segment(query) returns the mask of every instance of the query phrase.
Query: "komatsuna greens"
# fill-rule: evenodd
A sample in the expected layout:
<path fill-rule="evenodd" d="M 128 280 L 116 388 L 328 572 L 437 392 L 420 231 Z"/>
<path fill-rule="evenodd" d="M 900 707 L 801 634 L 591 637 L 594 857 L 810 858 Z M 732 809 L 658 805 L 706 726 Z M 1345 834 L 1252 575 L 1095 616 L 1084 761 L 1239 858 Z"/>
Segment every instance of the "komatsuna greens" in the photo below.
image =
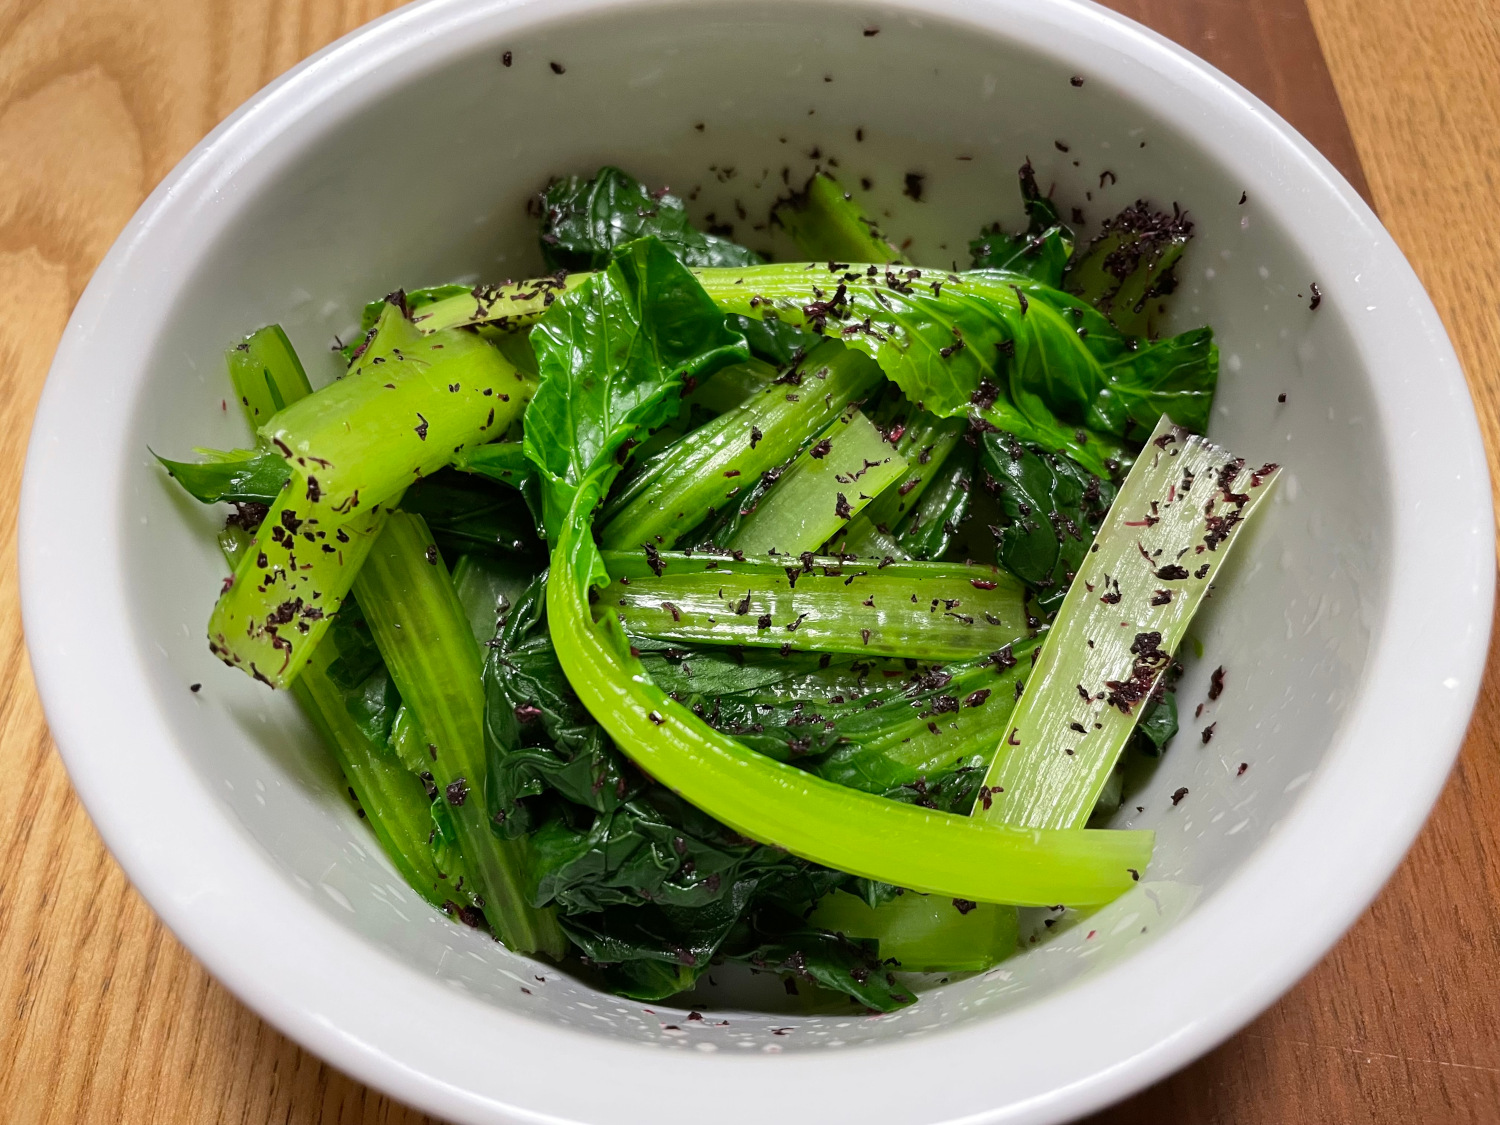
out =
<path fill-rule="evenodd" d="M 1105 828 L 1132 755 L 1159 756 L 1177 729 L 1175 652 L 1221 560 L 1277 479 L 1204 441 L 1219 361 L 1209 328 L 1156 336 L 1192 221 L 1137 202 L 1083 240 L 1025 165 L 1020 176 L 1023 227 L 992 224 L 971 240 L 972 270 L 936 270 L 906 259 L 851 192 L 821 169 L 767 215 L 805 260 L 782 263 L 692 223 L 685 202 L 611 167 L 547 184 L 535 209 L 543 274 L 518 283 L 413 287 L 367 305 L 343 375 L 316 391 L 286 333 L 268 325 L 227 352 L 231 388 L 252 431 L 241 448 L 158 460 L 192 497 L 231 508 L 219 539 L 231 568 L 210 623 L 210 647 L 224 662 L 296 697 L 392 867 L 431 905 L 525 954 L 567 964 L 621 995 L 653 1001 L 707 986 L 713 965 L 738 964 L 870 1011 L 890 1011 L 916 999 L 920 974 L 980 971 L 1017 952 L 1019 906 L 1102 905 L 1132 887 L 1151 862 L 1151 833 Z"/>

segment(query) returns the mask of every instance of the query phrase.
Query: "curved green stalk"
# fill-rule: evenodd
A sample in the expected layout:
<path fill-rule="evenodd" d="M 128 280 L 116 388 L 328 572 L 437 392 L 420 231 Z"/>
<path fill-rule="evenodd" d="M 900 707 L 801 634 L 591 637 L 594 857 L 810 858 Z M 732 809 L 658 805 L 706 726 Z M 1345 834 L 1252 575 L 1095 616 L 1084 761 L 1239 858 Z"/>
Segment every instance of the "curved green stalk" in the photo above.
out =
<path fill-rule="evenodd" d="M 650 681 L 611 614 L 597 624 L 592 618 L 586 593 L 602 565 L 588 530 L 588 515 L 600 499 L 600 473 L 582 483 L 555 547 L 547 596 L 549 627 L 561 666 L 584 704 L 627 755 L 650 775 L 732 829 L 827 866 L 917 890 L 976 901 L 1044 905 L 1061 901 L 1083 905 L 1109 901 L 1133 884 L 1129 869 L 1141 870 L 1150 857 L 1151 833 L 1118 831 L 1047 832 L 1004 828 L 874 797 L 824 781 L 760 755 L 707 726 Z"/>
<path fill-rule="evenodd" d="M 480 654 L 467 616 L 422 518 L 396 511 L 368 557 L 356 583 L 356 594 L 386 665 L 404 701 L 429 739 L 430 769 L 454 823 L 467 867 L 478 886 L 487 919 L 509 949 L 561 957 L 567 948 L 553 912 L 530 906 L 525 839 L 503 840 L 491 830 L 485 792 L 488 769 L 483 730 L 484 703 Z"/>

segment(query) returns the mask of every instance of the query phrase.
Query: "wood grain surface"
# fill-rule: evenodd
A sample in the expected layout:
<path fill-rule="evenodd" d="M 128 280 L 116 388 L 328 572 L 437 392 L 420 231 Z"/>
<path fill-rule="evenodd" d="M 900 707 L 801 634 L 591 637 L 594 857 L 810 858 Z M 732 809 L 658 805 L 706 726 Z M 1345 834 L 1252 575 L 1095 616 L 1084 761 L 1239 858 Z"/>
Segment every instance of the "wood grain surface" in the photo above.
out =
<path fill-rule="evenodd" d="M 36 703 L 16 609 L 15 492 L 32 414 L 52 351 L 93 268 L 144 195 L 211 126 L 279 72 L 332 39 L 396 5 L 388 0 L 0 0 L 0 471 L 9 487 L 0 491 L 0 670 L 0 1096 L 0 1122 L 416 1123 L 428 1119 L 352 1082 L 279 1036 L 218 986 L 155 919 L 107 855 L 72 793 Z M 1461 764 L 1416 848 L 1373 908 L 1319 968 L 1251 1027 L 1196 1064 L 1092 1121 L 1106 1123 L 1491 1123 L 1500 1118 L 1500 659 L 1495 650 Z M 1464 360 L 1492 454 L 1500 445 L 1500 229 L 1492 216 L 1500 180 L 1500 10 L 1489 0 L 1187 0 L 1117 0 L 1116 5 L 1204 55 L 1266 99 L 1310 137 L 1372 201 L 1428 286 Z"/>

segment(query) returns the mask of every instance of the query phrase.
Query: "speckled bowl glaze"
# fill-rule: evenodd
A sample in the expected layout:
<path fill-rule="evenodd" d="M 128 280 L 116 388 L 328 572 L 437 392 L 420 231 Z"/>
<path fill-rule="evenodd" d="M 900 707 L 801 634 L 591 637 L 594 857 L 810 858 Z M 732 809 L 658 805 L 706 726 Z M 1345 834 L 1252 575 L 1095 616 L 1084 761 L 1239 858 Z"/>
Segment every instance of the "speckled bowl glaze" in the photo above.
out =
<path fill-rule="evenodd" d="M 1270 1003 L 1325 952 L 1385 881 L 1430 810 L 1459 745 L 1477 688 L 1489 629 L 1494 562 L 1487 472 L 1473 412 L 1455 357 L 1426 295 L 1380 223 L 1326 161 L 1259 101 L 1178 47 L 1096 6 L 1059 0 L 902 0 L 898 2 L 435 0 L 398 11 L 320 53 L 263 91 L 209 136 L 150 197 L 102 264 L 73 316 L 40 403 L 22 492 L 21 555 L 24 618 L 39 690 L 70 775 L 109 846 L 152 906 L 219 979 L 276 1026 L 344 1070 L 428 1111 L 466 1122 L 668 1123 L 1058 1121 L 1127 1094 L 1211 1047 Z M 1274 504 L 1240 546 L 1189 646 L 1184 731 L 1152 777 L 1141 778 L 1117 820 L 1158 830 L 1157 855 L 1141 887 L 1090 918 L 1069 918 L 991 973 L 927 986 L 920 1004 L 890 1016 L 754 1011 L 727 978 L 692 999 L 710 1018 L 689 1021 L 684 1006 L 628 1003 L 447 922 L 403 887 L 351 810 L 292 705 L 211 659 L 202 632 L 223 568 L 210 535 L 217 517 L 173 492 L 146 452 L 243 443 L 220 359 L 226 342 L 273 319 L 286 326 L 318 381 L 333 377 L 332 340 L 356 325 L 360 303 L 397 286 L 524 275 L 539 266 L 524 200 L 551 176 L 614 162 L 674 188 L 757 247 L 769 202 L 821 160 L 851 180 L 866 177 L 889 228 L 919 262 L 966 261 L 966 241 L 986 221 L 1020 219 L 1014 172 L 1025 157 L 1093 222 L 1137 197 L 1188 207 L 1198 226 L 1174 304 L 1176 327 L 1212 323 L 1225 357 L 1212 435 L 1246 456 L 1288 466 Z M 1192 720 L 1215 666 L 1227 668 L 1225 693 Z M 907 172 L 924 176 L 920 202 L 901 192 Z"/>

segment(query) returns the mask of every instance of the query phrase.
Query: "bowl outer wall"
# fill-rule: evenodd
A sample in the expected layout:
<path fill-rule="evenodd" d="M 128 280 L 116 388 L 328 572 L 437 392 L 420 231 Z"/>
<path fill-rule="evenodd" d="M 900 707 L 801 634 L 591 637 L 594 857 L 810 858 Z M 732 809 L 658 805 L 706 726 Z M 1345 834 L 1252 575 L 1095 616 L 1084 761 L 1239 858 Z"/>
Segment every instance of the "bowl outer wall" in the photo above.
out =
<path fill-rule="evenodd" d="M 904 0 L 880 5 L 880 15 L 941 19 L 1028 45 L 1134 90 L 1147 112 L 1197 138 L 1210 158 L 1240 173 L 1260 198 L 1284 202 L 1280 216 L 1331 285 L 1324 311 L 1355 323 L 1386 443 L 1402 458 L 1393 485 L 1390 593 L 1358 705 L 1292 812 L 1226 885 L 1171 931 L 1126 961 L 993 1023 L 851 1050 L 768 1057 L 665 1053 L 547 1026 L 451 992 L 364 944 L 296 893 L 245 833 L 205 794 L 202 780 L 177 756 L 133 651 L 118 525 L 53 517 L 86 496 L 115 490 L 128 459 L 115 424 L 134 390 L 92 376 L 153 343 L 152 293 L 175 290 L 184 268 L 176 248 L 205 239 L 244 193 L 327 117 L 379 96 L 500 29 L 562 24 L 620 4 L 614 0 L 432 0 L 390 14 L 317 54 L 256 95 L 197 146 L 147 200 L 103 261 L 71 318 L 38 407 L 21 495 L 20 554 L 23 616 L 38 688 L 70 777 L 109 847 L 151 906 L 218 979 L 273 1024 L 335 1065 L 411 1104 L 462 1121 L 662 1122 L 709 1114 L 724 1123 L 835 1116 L 874 1123 L 932 1121 L 1040 1122 L 1067 1119 L 1130 1093 L 1206 1051 L 1265 1008 L 1324 954 L 1388 879 L 1433 805 L 1459 747 L 1484 667 L 1494 592 L 1494 546 L 1487 462 L 1458 361 L 1419 282 L 1373 214 L 1325 159 L 1256 98 L 1179 47 L 1104 8 L 1061 0 Z M 1378 266 L 1352 278 L 1341 263 L 1355 244 Z M 1413 660 L 1400 639 L 1422 636 L 1424 654 Z M 1446 581 L 1431 585 L 1433 562 L 1441 561 Z"/>

